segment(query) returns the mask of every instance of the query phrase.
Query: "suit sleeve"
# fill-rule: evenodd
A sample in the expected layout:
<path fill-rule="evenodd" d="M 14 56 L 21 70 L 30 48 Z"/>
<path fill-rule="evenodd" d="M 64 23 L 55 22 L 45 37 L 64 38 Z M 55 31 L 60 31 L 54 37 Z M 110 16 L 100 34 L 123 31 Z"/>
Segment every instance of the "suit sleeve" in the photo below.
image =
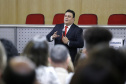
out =
<path fill-rule="evenodd" d="M 46 35 L 47 40 L 50 42 L 51 42 L 50 38 L 54 33 L 54 32 L 58 31 L 56 30 L 57 24 L 50 33 Z"/>
<path fill-rule="evenodd" d="M 69 46 L 70 47 L 83 48 L 84 44 L 83 35 L 83 31 L 80 27 L 80 29 L 78 29 L 78 32 L 77 30 L 75 34 L 76 34 L 75 40 L 76 39 L 75 41 L 70 41 Z"/>

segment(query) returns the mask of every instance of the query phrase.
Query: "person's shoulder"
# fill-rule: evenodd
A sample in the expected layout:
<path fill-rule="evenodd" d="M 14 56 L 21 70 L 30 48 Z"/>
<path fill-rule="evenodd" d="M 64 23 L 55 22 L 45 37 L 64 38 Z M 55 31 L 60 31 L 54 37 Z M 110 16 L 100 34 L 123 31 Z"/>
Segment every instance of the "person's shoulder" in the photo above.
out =
<path fill-rule="evenodd" d="M 63 27 L 64 25 L 64 23 L 60 24 L 56 24 L 54 28 L 54 29 L 58 30 L 58 29 Z"/>
<path fill-rule="evenodd" d="M 70 72 L 66 78 L 66 83 L 64 84 L 70 84 L 70 82 L 74 74 L 74 73 L 71 72 L 71 74 Z"/>
<path fill-rule="evenodd" d="M 63 23 L 61 24 L 56 24 L 56 26 L 61 26 L 65 24 Z"/>
<path fill-rule="evenodd" d="M 77 25 L 73 23 L 72 26 L 77 27 L 79 27 Z"/>
<path fill-rule="evenodd" d="M 55 73 L 55 71 L 53 67 L 49 66 L 39 66 L 36 70 L 37 73 L 47 73 L 45 74 L 51 73 Z"/>
<path fill-rule="evenodd" d="M 78 30 L 82 30 L 82 27 L 81 29 L 78 25 L 74 24 L 72 25 Z"/>

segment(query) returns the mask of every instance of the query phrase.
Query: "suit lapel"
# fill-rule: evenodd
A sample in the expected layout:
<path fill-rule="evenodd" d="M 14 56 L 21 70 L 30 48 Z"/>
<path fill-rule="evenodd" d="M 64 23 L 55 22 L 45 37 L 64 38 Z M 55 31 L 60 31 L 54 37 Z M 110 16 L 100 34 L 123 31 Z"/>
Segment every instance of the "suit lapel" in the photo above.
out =
<path fill-rule="evenodd" d="M 62 31 L 64 27 L 64 24 L 62 24 L 58 30 L 59 30 L 59 33 L 61 39 L 62 37 Z"/>
<path fill-rule="evenodd" d="M 75 25 L 73 24 L 72 24 L 69 30 L 66 35 L 67 37 L 71 36 L 69 35 L 73 33 L 71 32 L 73 32 L 75 28 L 74 29 Z"/>

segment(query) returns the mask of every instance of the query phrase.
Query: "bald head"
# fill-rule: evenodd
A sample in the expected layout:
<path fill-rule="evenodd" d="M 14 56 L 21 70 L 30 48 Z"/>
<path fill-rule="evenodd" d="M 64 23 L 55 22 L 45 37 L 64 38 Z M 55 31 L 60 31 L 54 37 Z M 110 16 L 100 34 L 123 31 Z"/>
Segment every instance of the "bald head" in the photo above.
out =
<path fill-rule="evenodd" d="M 35 80 L 35 64 L 30 60 L 26 57 L 22 56 L 19 56 L 15 57 L 11 59 L 10 60 L 7 66 L 4 71 L 3 76 L 3 80 L 5 83 L 6 84 L 33 84 Z"/>
<path fill-rule="evenodd" d="M 35 65 L 31 60 L 24 56 L 17 56 L 19 57 L 15 57 L 9 61 L 11 62 L 9 63 L 12 69 L 16 72 L 22 74 L 27 74 L 33 70 L 35 69 Z"/>

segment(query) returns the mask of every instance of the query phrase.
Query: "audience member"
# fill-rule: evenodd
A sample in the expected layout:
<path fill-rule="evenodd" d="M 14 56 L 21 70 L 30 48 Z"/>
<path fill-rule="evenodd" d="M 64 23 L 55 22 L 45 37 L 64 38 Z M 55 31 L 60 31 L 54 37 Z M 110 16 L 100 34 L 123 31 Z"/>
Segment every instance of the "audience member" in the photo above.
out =
<path fill-rule="evenodd" d="M 4 84 L 2 80 L 2 75 L 4 70 L 6 66 L 6 60 L 7 60 L 5 51 L 3 46 L 1 42 L 0 43 L 0 84 Z"/>
<path fill-rule="evenodd" d="M 74 72 L 74 66 L 72 61 L 70 55 L 69 56 L 70 59 L 67 70 L 69 73 Z"/>
<path fill-rule="evenodd" d="M 12 42 L 6 39 L 2 38 L 0 40 L 2 43 L 5 49 L 7 57 L 7 61 L 11 58 L 15 56 L 18 56 L 18 52 L 17 49 Z"/>
<path fill-rule="evenodd" d="M 76 84 L 78 81 L 78 84 L 124 84 L 125 80 L 126 66 L 125 67 L 126 63 L 126 55 L 125 55 L 117 50 L 116 50 L 112 48 L 107 47 L 103 47 L 103 45 L 101 46 L 94 47 L 90 53 L 88 53 L 89 56 L 85 63 L 83 64 L 83 68 L 81 65 L 81 68 L 75 72 L 75 74 L 72 79 L 71 84 Z"/>
<path fill-rule="evenodd" d="M 101 48 L 97 50 L 95 47 L 94 52 L 92 52 L 90 56 L 92 57 L 90 58 L 94 58 L 92 59 L 99 61 L 107 63 L 105 62 L 111 62 L 113 66 L 115 66 L 123 77 L 124 79 L 125 77 L 126 73 L 125 75 L 126 71 L 126 65 L 125 67 L 126 63 L 126 55 L 123 53 L 119 51 L 112 48 L 107 48 L 109 47 L 105 48 L 101 49 Z"/>
<path fill-rule="evenodd" d="M 86 43 L 86 47 L 85 51 L 84 51 L 86 55 L 87 55 L 90 50 L 95 46 L 101 43 L 102 43 L 106 46 L 109 46 L 109 41 L 111 41 L 112 37 L 112 35 L 110 31 L 102 27 L 92 27 L 94 28 L 90 28 L 86 30 L 84 34 L 84 38 Z"/>
<path fill-rule="evenodd" d="M 7 67 L 6 67 L 2 77 L 3 77 L 3 79 L 5 83 L 6 84 L 35 84 L 35 65 L 32 61 L 25 57 L 21 56 L 16 56 L 18 57 L 15 57 L 11 59 L 10 60 L 8 63 Z"/>
<path fill-rule="evenodd" d="M 82 65 L 83 63 L 86 59 L 87 58 L 83 52 L 82 51 L 78 52 L 75 58 L 74 64 L 75 72 L 79 65 L 80 67 L 81 63 Z"/>
<path fill-rule="evenodd" d="M 62 84 L 67 84 L 65 83 L 71 80 L 69 79 L 70 80 L 65 79 L 69 76 L 69 74 L 67 70 L 70 59 L 69 52 L 67 48 L 63 45 L 60 45 L 58 44 L 54 46 L 51 51 L 50 57 L 50 61 L 52 66 L 55 67 L 55 71 L 57 72 L 58 77 L 60 80 Z"/>
<path fill-rule="evenodd" d="M 123 84 L 121 78 L 119 74 L 115 69 L 116 68 L 110 65 L 100 63 L 102 62 L 98 63 L 93 63 L 95 62 L 91 63 L 82 68 L 78 69 L 75 73 L 70 83 L 71 84 Z"/>
<path fill-rule="evenodd" d="M 107 47 L 109 47 L 109 42 L 112 38 L 112 35 L 110 31 L 102 27 L 94 27 L 87 29 L 84 33 L 84 41 L 85 39 L 86 48 L 82 50 L 82 53 L 77 54 L 75 63 L 74 64 L 76 68 L 83 63 L 80 62 L 82 62 L 86 59 L 85 58 L 88 58 L 88 54 L 91 50 L 92 52 L 93 47 L 94 47 L 101 44 Z M 81 58 L 80 60 L 80 56 L 81 54 Z M 84 58 L 82 58 L 83 56 Z"/>
<path fill-rule="evenodd" d="M 35 63 L 37 67 L 36 71 L 37 77 L 36 75 L 37 81 L 41 84 L 59 84 L 60 82 L 53 67 L 49 67 L 48 64 L 48 59 L 49 55 L 48 48 L 48 44 L 46 40 L 46 37 L 42 37 L 41 35 L 37 35 L 30 41 L 29 41 L 25 48 L 23 52 L 23 55 L 28 57 L 29 58 Z"/>

